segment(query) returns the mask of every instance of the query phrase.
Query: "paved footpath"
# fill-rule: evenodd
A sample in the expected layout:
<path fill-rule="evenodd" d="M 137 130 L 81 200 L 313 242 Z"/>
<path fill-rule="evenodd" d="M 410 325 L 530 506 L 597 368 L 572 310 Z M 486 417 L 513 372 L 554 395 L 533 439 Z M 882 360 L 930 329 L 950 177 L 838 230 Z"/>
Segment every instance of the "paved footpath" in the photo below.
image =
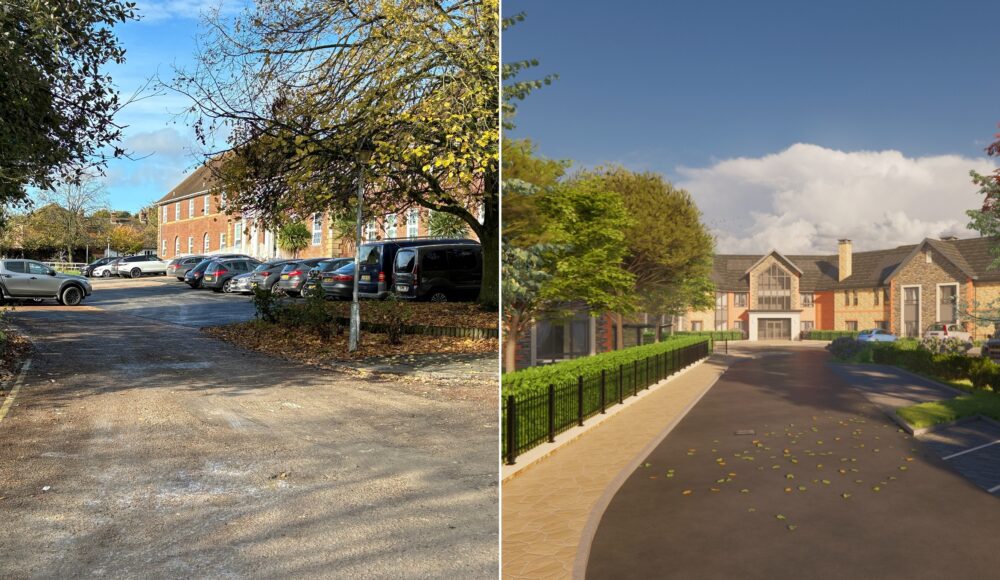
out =
<path fill-rule="evenodd" d="M 0 578 L 183 578 L 496 578 L 498 566 L 496 381 L 483 382 L 476 397 L 457 401 L 447 391 L 393 378 L 359 378 L 245 352 L 186 327 L 89 307 L 44 306 L 18 308 L 12 319 L 37 341 L 32 365 L 8 414 L 0 423 L 0 518 L 4 528 Z"/>
<path fill-rule="evenodd" d="M 1000 507 L 995 498 L 956 473 L 928 447 L 910 437 L 830 367 L 826 352 L 806 349 L 735 363 L 664 441 L 637 466 L 606 508 L 588 554 L 587 579 L 654 578 L 706 579 L 863 578 L 995 578 L 1000 565 L 995 539 L 1000 535 Z"/>
<path fill-rule="evenodd" d="M 610 498 L 606 493 L 630 466 L 644 455 L 643 450 L 661 439 L 674 421 L 712 386 L 733 358 L 714 354 L 708 361 L 669 381 L 592 429 L 516 475 L 502 483 L 502 578 L 521 579 L 565 578 L 570 576 L 582 545 L 588 542 L 598 515 Z"/>

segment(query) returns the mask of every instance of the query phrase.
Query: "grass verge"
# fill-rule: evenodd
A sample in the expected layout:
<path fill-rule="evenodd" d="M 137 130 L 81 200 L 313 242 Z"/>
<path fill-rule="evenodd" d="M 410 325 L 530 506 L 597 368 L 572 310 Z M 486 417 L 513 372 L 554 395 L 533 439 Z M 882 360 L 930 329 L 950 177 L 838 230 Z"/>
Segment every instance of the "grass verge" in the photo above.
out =
<path fill-rule="evenodd" d="M 915 428 L 925 428 L 940 424 L 953 422 L 963 418 L 981 415 L 1000 421 L 1000 394 L 985 392 L 978 392 L 969 395 L 946 400 L 924 403 L 898 409 L 896 413 L 910 425 Z"/>

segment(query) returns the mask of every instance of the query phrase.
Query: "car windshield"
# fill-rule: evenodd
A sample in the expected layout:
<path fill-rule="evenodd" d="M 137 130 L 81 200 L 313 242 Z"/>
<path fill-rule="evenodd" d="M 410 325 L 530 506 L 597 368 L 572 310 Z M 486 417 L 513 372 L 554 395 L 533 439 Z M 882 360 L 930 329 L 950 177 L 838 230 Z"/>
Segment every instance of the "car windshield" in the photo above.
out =
<path fill-rule="evenodd" d="M 333 272 L 338 275 L 353 275 L 354 271 L 354 267 L 355 265 L 353 261 L 348 263 L 342 267 Z"/>
<path fill-rule="evenodd" d="M 931 328 L 932 331 L 943 331 L 945 328 L 945 326 L 941 324 L 933 324 Z"/>
<path fill-rule="evenodd" d="M 285 265 L 284 266 L 281 271 L 283 273 L 291 272 L 293 270 L 300 264 L 296 262 L 292 262 Z"/>

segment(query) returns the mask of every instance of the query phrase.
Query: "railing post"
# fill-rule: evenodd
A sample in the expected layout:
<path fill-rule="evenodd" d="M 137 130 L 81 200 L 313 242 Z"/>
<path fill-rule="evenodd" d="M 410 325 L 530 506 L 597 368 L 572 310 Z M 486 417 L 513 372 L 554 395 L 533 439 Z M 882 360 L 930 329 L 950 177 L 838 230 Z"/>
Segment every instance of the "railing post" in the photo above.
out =
<path fill-rule="evenodd" d="M 618 403 L 622 405 L 623 399 L 623 364 L 619 364 L 618 383 Z"/>
<path fill-rule="evenodd" d="M 638 361 L 634 359 L 633 364 L 633 396 L 637 395 L 638 375 Z"/>
<path fill-rule="evenodd" d="M 584 380 L 581 374 L 578 378 L 578 426 L 583 426 L 584 407 L 583 400 L 583 386 Z"/>
<path fill-rule="evenodd" d="M 549 443 L 554 442 L 555 438 L 555 392 L 554 385 L 550 384 L 548 388 L 548 423 Z"/>
<path fill-rule="evenodd" d="M 646 390 L 651 386 L 650 373 L 650 363 L 651 357 L 647 357 L 646 362 L 645 377 L 644 381 Z"/>
<path fill-rule="evenodd" d="M 508 395 L 507 402 L 507 465 L 514 465 L 517 454 L 517 417 L 515 395 Z"/>
<path fill-rule="evenodd" d="M 601 382 L 600 405 L 601 413 L 605 415 L 606 409 L 606 370 L 602 368 L 601 375 Z"/>

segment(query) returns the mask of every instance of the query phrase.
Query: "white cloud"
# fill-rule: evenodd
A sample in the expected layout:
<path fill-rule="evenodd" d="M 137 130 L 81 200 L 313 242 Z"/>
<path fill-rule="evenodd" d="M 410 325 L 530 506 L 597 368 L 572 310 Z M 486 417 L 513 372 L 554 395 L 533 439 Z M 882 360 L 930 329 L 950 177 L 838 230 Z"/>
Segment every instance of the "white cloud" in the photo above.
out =
<path fill-rule="evenodd" d="M 739 158 L 720 161 L 707 168 L 678 167 L 679 178 L 677 185 L 691 192 L 718 239 L 718 251 L 726 253 L 764 252 L 774 247 L 786 253 L 836 253 L 838 238 L 852 238 L 856 250 L 880 249 L 918 242 L 925 237 L 939 238 L 944 233 L 962 236 L 976 235 L 965 227 L 968 222 L 964 212 L 980 203 L 968 174 L 971 169 L 986 173 L 995 167 L 989 159 L 947 155 L 910 158 L 895 150 L 844 152 L 809 144 L 796 144 L 781 152 L 758 158 Z"/>
<path fill-rule="evenodd" d="M 131 151 L 134 157 L 154 157 L 177 158 L 189 155 L 194 144 L 194 140 L 190 137 L 182 136 L 174 127 L 167 127 L 161 129 L 136 133 L 126 138 L 125 143 L 126 148 Z"/>

